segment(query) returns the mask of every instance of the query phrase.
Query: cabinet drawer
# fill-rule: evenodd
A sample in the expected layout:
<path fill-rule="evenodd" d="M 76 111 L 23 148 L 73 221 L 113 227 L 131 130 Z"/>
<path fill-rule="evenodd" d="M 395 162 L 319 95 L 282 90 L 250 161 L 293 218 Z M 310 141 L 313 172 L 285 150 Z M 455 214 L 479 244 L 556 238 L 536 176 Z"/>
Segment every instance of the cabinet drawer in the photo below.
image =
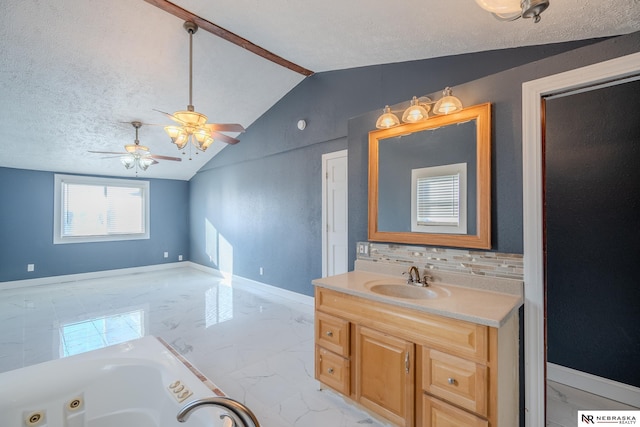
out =
<path fill-rule="evenodd" d="M 489 427 L 488 421 L 470 414 L 465 411 L 447 404 L 427 395 L 423 395 L 423 410 L 422 427 Z"/>
<path fill-rule="evenodd" d="M 422 365 L 422 382 L 424 391 L 483 416 L 487 416 L 488 376 L 488 368 L 484 365 L 480 364 L 428 348 L 423 348 Z"/>
<path fill-rule="evenodd" d="M 316 311 L 315 316 L 315 343 L 331 351 L 344 357 L 349 357 L 349 330 L 349 322 L 340 318 Z"/>
<path fill-rule="evenodd" d="M 316 346 L 316 361 L 315 365 L 316 373 L 316 379 L 347 396 L 350 394 L 350 364 L 348 359 L 342 357 L 319 346 Z"/>
<path fill-rule="evenodd" d="M 409 340 L 417 344 L 424 345 L 446 351 L 454 352 L 461 356 L 481 362 L 486 362 L 488 358 L 489 328 L 483 325 L 436 315 L 341 293 L 333 290 L 316 287 L 315 304 L 318 311 L 348 318 L 351 322 L 366 325 L 383 332 Z"/>

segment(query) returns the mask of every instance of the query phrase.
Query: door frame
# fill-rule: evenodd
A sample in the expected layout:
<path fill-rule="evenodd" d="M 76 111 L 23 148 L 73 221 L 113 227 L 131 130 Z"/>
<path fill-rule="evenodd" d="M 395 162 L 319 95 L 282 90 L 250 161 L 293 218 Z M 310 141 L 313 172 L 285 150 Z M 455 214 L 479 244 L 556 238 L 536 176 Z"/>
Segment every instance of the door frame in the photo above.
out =
<path fill-rule="evenodd" d="M 610 60 L 523 83 L 522 88 L 523 184 L 523 231 L 525 300 L 524 307 L 525 373 L 525 425 L 533 427 L 546 425 L 546 318 L 544 278 L 543 213 L 543 117 L 541 109 L 543 97 L 556 93 L 569 90 L 575 90 L 631 76 L 640 73 L 640 53 L 635 53 Z"/>
<path fill-rule="evenodd" d="M 328 243 L 327 234 L 327 209 L 328 205 L 327 196 L 327 183 L 328 175 L 327 162 L 332 159 L 343 157 L 345 157 L 347 161 L 347 190 L 348 188 L 348 149 L 322 154 L 322 225 L 321 223 L 322 230 L 322 277 L 326 277 L 328 274 L 328 262 L 327 255 Z M 348 243 L 348 203 L 345 207 L 347 212 L 345 212 L 347 220 L 347 227 L 345 232 L 347 233 L 347 241 Z"/>

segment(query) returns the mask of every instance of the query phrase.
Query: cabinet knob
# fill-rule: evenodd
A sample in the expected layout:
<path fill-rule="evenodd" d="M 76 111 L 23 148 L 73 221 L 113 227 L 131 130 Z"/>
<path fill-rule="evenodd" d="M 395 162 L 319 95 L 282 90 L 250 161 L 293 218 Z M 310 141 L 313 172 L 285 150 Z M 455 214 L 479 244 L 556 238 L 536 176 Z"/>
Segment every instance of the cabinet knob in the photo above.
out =
<path fill-rule="evenodd" d="M 330 368 L 326 371 L 330 374 L 333 374 L 334 372 L 334 368 Z"/>
<path fill-rule="evenodd" d="M 333 332 L 330 330 L 326 332 L 326 335 L 329 337 L 333 337 Z"/>
<path fill-rule="evenodd" d="M 453 378 L 448 378 L 448 384 L 453 385 L 457 384 L 456 383 L 456 380 Z"/>

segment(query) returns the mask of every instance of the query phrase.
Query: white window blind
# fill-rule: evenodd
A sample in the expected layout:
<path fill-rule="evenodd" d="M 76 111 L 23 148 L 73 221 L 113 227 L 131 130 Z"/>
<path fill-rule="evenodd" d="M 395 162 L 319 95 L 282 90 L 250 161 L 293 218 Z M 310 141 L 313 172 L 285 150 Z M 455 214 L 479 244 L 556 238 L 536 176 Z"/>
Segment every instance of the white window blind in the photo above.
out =
<path fill-rule="evenodd" d="M 458 226 L 460 219 L 459 211 L 460 207 L 460 174 L 418 178 L 417 183 L 417 219 L 418 225 L 441 225 Z"/>
<path fill-rule="evenodd" d="M 466 163 L 444 165 L 413 169 L 411 171 L 411 232 L 421 232 L 459 234 L 467 234 L 467 167 Z"/>
<path fill-rule="evenodd" d="M 103 178 L 84 177 L 56 175 L 56 229 L 54 237 L 54 243 L 63 243 L 114 240 L 143 239 L 149 238 L 148 225 L 148 193 L 149 183 L 145 181 L 118 180 Z"/>

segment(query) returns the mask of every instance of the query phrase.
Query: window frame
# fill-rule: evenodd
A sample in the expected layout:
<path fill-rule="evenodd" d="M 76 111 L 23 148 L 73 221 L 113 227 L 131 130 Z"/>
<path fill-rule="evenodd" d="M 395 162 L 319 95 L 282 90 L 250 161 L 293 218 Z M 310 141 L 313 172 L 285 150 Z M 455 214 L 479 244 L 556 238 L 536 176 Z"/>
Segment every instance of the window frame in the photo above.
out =
<path fill-rule="evenodd" d="M 136 180 L 74 175 L 55 174 L 54 179 L 54 216 L 53 239 L 53 244 L 65 244 L 99 242 L 107 242 L 150 239 L 150 182 L 143 180 Z M 62 236 L 64 214 L 62 196 L 64 184 L 90 185 L 104 187 L 120 187 L 139 188 L 142 192 L 143 215 L 144 225 L 144 232 L 140 233 L 115 234 L 84 236 Z"/>

